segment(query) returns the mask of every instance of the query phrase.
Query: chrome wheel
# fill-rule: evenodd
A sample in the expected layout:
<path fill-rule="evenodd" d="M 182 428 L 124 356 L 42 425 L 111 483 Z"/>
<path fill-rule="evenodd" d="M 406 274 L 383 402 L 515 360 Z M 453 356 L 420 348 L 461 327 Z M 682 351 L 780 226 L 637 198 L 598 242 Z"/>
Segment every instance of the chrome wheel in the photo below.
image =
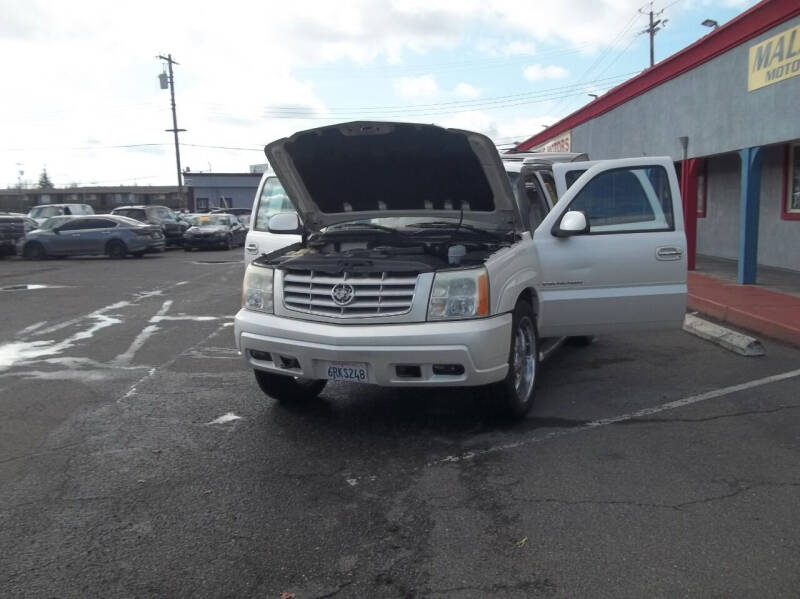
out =
<path fill-rule="evenodd" d="M 513 374 L 513 385 L 517 399 L 523 402 L 527 401 L 534 384 L 536 372 L 536 337 L 533 324 L 529 316 L 524 316 L 517 324 L 514 341 L 514 348 L 511 363 Z"/>

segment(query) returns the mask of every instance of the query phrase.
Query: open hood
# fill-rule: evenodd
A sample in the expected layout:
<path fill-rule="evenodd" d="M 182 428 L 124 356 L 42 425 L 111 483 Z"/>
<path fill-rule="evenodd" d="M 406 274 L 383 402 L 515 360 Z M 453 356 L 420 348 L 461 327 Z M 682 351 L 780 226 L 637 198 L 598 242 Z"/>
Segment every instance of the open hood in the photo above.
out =
<path fill-rule="evenodd" d="M 428 125 L 386 122 L 352 122 L 302 131 L 265 146 L 265 154 L 290 199 L 296 207 L 307 231 L 314 232 L 334 223 L 391 216 L 426 216 L 459 218 L 462 210 L 465 219 L 490 223 L 508 223 L 509 230 L 520 222 L 513 194 L 499 154 L 490 138 L 477 133 Z"/>

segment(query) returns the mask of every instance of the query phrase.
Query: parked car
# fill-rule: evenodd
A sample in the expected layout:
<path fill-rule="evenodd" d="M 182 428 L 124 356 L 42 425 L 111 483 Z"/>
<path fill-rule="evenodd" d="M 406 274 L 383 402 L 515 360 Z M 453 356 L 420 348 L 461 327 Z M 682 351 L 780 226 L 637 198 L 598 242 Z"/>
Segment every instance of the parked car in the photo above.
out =
<path fill-rule="evenodd" d="M 181 246 L 183 242 L 183 236 L 190 225 L 178 215 L 166 206 L 152 205 L 137 205 L 135 206 L 129 206 L 119 207 L 112 210 L 111 214 L 127 217 L 141 222 L 159 226 L 165 238 L 167 246 Z"/>
<path fill-rule="evenodd" d="M 231 249 L 235 246 L 244 245 L 246 231 L 235 215 L 224 213 L 212 213 L 214 214 L 193 215 L 186 218 L 192 226 L 184 234 L 183 247 L 187 251 L 194 249 L 210 248 Z"/>
<path fill-rule="evenodd" d="M 211 211 L 212 214 L 230 214 L 235 215 L 245 229 L 250 229 L 250 219 L 252 211 L 252 207 L 250 208 L 219 208 Z"/>
<path fill-rule="evenodd" d="M 91 215 L 95 213 L 91 205 L 74 203 L 66 203 L 64 204 L 53 204 L 39 205 L 34 207 L 29 211 L 28 216 L 41 224 L 47 219 L 55 216 L 68 215 Z"/>
<path fill-rule="evenodd" d="M 158 226 L 144 224 L 138 221 L 117 215 L 96 215 L 92 216 L 54 217 L 47 220 L 40 228 L 30 232 L 25 238 L 18 243 L 18 253 L 26 258 L 41 259 L 52 256 L 105 255 L 114 258 L 121 258 L 128 254 L 140 257 L 148 252 L 164 251 L 165 242 L 163 234 Z"/>
<path fill-rule="evenodd" d="M 214 209 L 210 212 L 215 214 L 217 213 L 232 214 L 237 216 L 244 215 L 249 215 L 251 212 L 251 208 L 240 208 L 236 207 L 234 208 L 220 208 Z"/>
<path fill-rule="evenodd" d="M 38 226 L 37 222 L 26 215 L 18 213 L 0 212 L 0 258 L 9 255 L 14 255 L 16 252 L 16 246 L 19 241 L 24 238 L 27 233 L 37 228 Z"/>
<path fill-rule="evenodd" d="M 298 401 L 316 396 L 330 380 L 404 387 L 489 386 L 492 398 L 517 418 L 525 414 L 533 404 L 541 354 L 559 338 L 655 328 L 680 328 L 686 307 L 686 244 L 677 178 L 670 157 L 646 157 L 593 162 L 520 162 L 517 182 L 534 184 L 543 170 L 565 191 L 553 205 L 542 204 L 543 218 L 533 217 L 529 193 L 514 193 L 508 170 L 489 137 L 476 133 L 417 124 L 360 122 L 319 128 L 268 144 L 265 153 L 298 213 L 277 212 L 261 223 L 272 233 L 303 233 L 297 244 L 254 259 L 246 268 L 243 284 L 243 306 L 235 318 L 235 342 L 263 392 L 280 401 Z"/>

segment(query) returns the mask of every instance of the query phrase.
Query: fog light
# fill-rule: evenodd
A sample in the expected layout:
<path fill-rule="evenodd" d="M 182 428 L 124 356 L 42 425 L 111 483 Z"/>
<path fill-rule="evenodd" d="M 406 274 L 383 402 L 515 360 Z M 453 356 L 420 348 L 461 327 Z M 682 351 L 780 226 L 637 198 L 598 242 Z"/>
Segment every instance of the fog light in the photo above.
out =
<path fill-rule="evenodd" d="M 396 365 L 396 373 L 399 378 L 421 378 L 421 371 L 420 366 L 416 365 Z"/>
<path fill-rule="evenodd" d="M 456 376 L 464 374 L 464 367 L 459 364 L 434 364 L 432 368 L 434 374 L 437 375 Z"/>
<path fill-rule="evenodd" d="M 271 354 L 267 352 L 265 352 L 254 350 L 250 350 L 250 355 L 253 359 L 261 361 L 272 361 Z"/>
<path fill-rule="evenodd" d="M 299 362 L 296 358 L 290 357 L 281 356 L 280 358 L 282 363 L 282 366 L 287 369 L 292 369 L 299 370 L 300 366 Z"/>

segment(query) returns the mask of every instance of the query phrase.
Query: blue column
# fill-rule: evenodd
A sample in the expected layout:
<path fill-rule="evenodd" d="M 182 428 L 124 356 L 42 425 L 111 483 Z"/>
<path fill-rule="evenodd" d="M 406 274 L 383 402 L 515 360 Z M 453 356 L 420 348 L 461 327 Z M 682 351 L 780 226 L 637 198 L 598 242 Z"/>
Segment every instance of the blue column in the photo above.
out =
<path fill-rule="evenodd" d="M 761 178 L 763 155 L 761 147 L 750 147 L 739 151 L 741 162 L 740 215 L 738 259 L 738 272 L 737 279 L 739 284 L 756 284 L 757 273 L 758 239 Z"/>

